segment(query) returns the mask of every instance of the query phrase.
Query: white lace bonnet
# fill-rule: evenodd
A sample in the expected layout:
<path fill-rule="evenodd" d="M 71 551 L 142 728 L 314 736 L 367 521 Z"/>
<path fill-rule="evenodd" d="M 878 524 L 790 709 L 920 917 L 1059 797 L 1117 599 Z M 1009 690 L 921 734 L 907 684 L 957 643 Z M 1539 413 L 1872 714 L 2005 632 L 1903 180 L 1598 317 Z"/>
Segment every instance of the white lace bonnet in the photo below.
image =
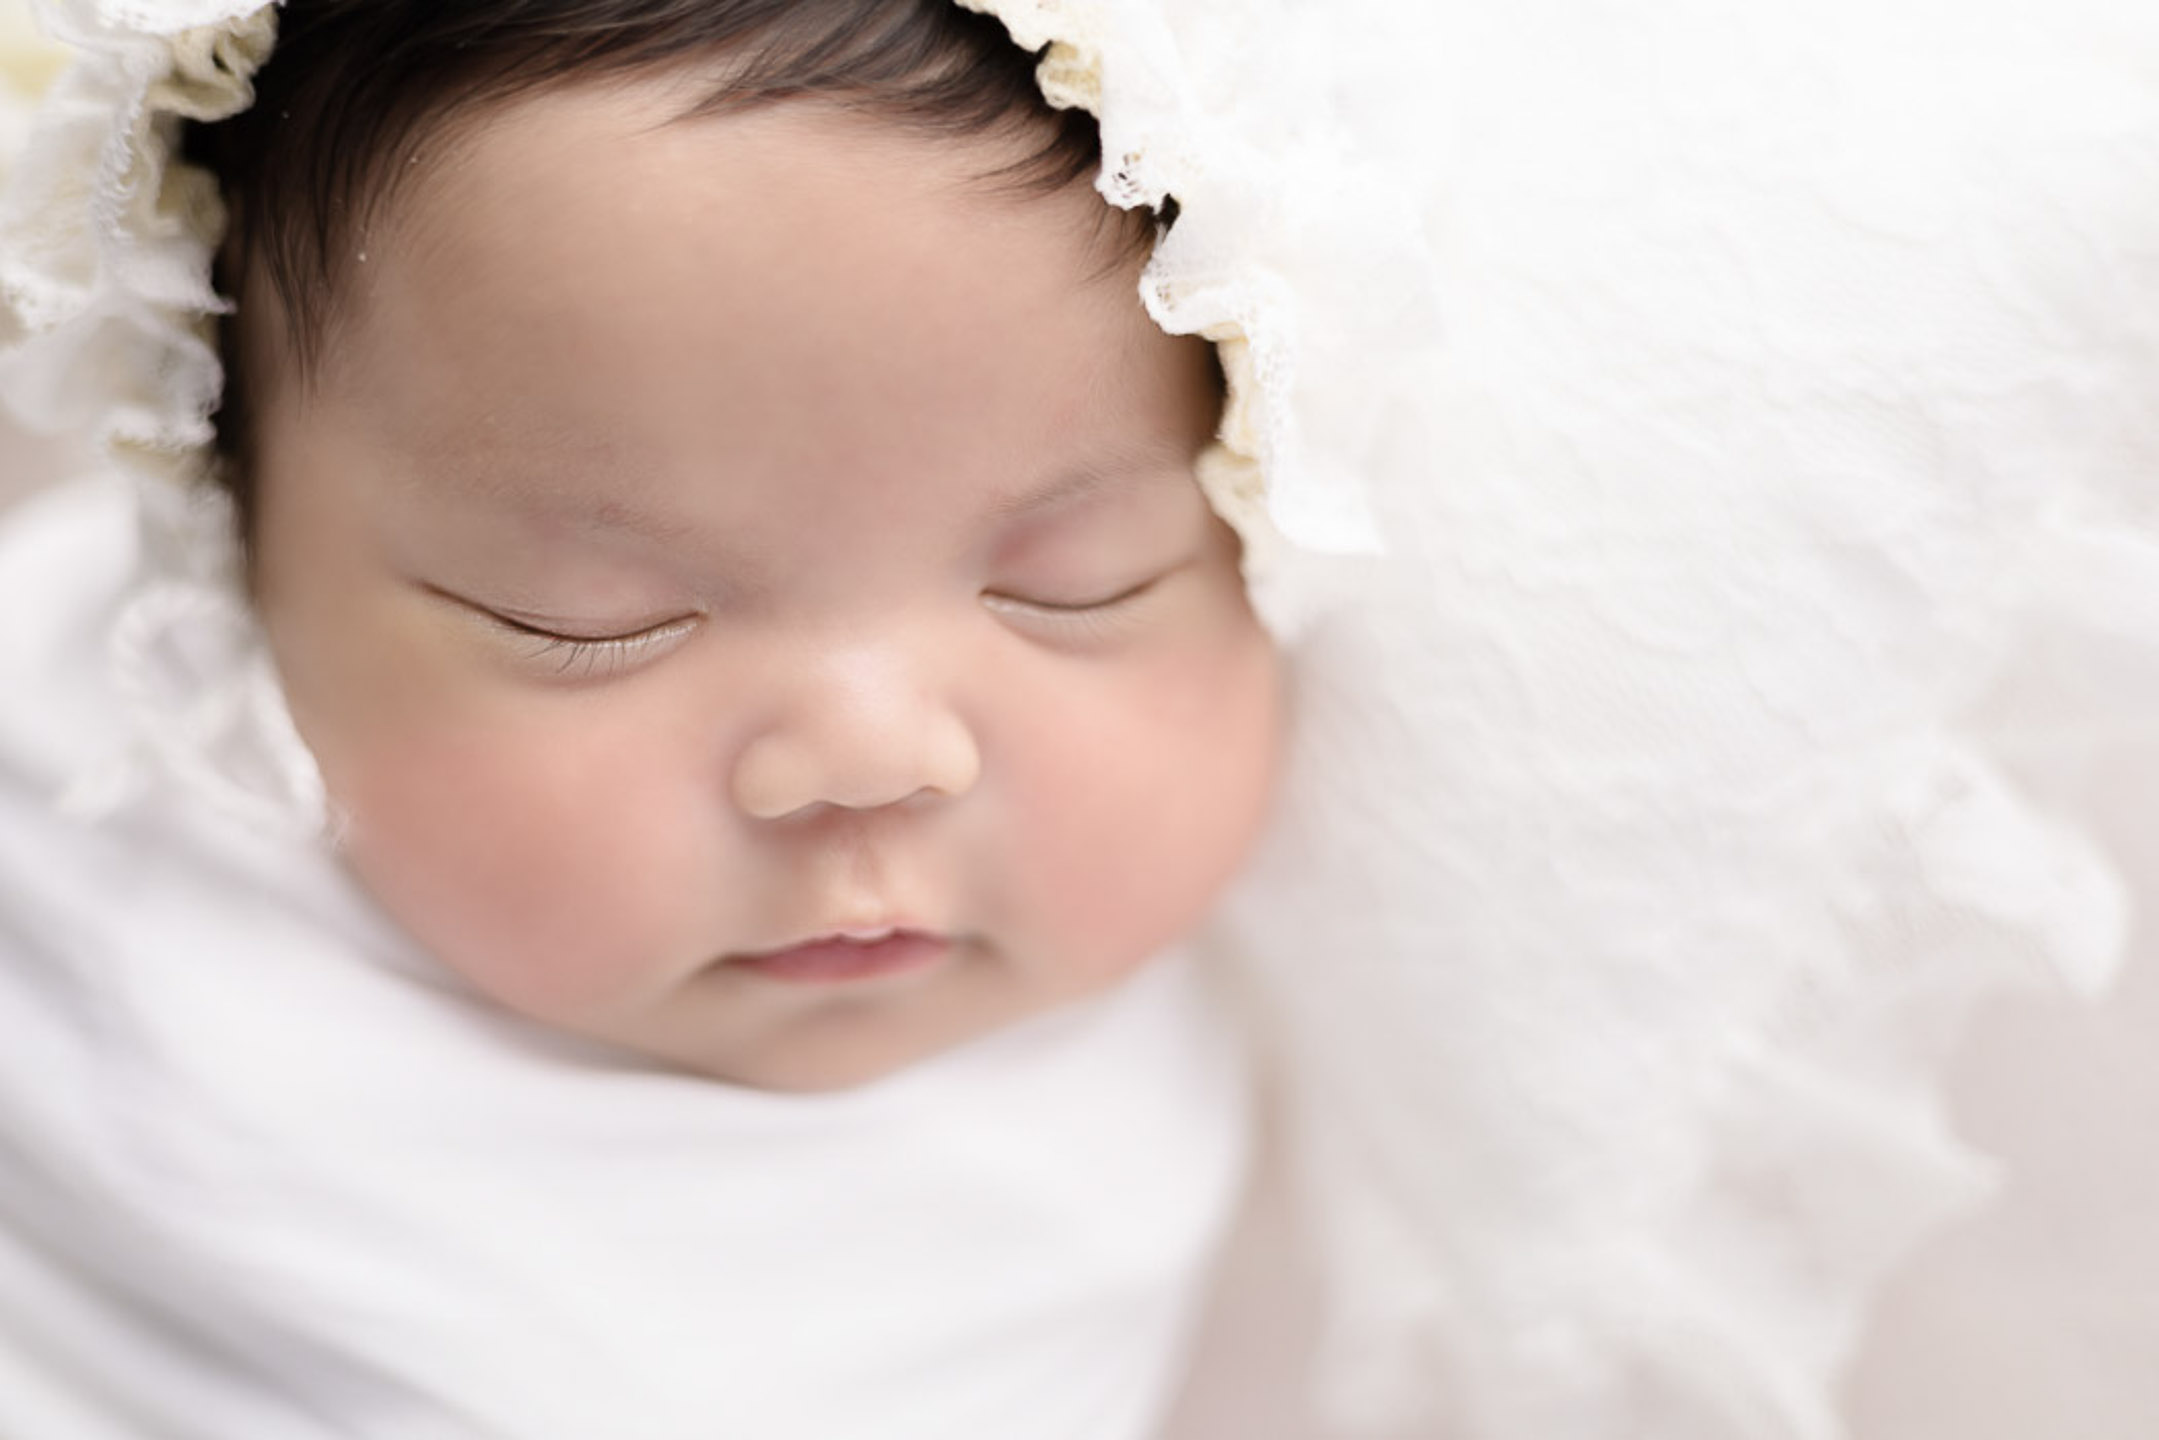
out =
<path fill-rule="evenodd" d="M 2030 667 L 2039 646 L 2093 635 L 2148 662 L 2159 649 L 2159 551 L 2142 487 L 2154 438 L 2119 422 L 2150 377 L 2073 296 L 1998 278 L 2043 272 L 2061 212 L 2018 208 L 2068 173 L 2121 214 L 2136 203 L 2078 162 L 2139 132 L 2135 45 L 2100 55 L 2036 33 L 1973 31 L 1955 58 L 1922 75 L 1865 59 L 1891 5 L 1752 16 L 1724 49 L 1686 6 L 1616 24 L 1594 4 L 1572 7 L 1575 46 L 1536 45 L 1467 0 L 965 0 L 1046 53 L 1044 92 L 1101 118 L 1110 200 L 1181 205 L 1143 287 L 1158 322 L 1223 344 L 1236 395 L 1206 483 L 1261 558 L 1332 596 L 1297 610 L 1299 743 L 1280 825 L 1221 928 L 1278 1043 L 1296 1181 L 1321 1243 L 1330 1313 L 1324 1383 L 1336 1422 L 1473 1436 L 1824 1438 L 1841 1433 L 1834 1385 L 1875 1282 L 1927 1227 L 1982 1192 L 1985 1172 L 1941 1117 L 1936 1081 L 1953 1021 L 1972 996 L 2005 978 L 2051 976 L 2096 989 L 2119 961 L 2127 920 L 2120 874 L 2091 828 L 2037 804 L 2028 756 L 2093 740 L 2095 687 L 2068 709 Z M 235 111 L 272 39 L 272 10 L 241 0 L 46 0 L 45 23 L 84 57 L 57 85 L 0 210 L 0 394 L 37 421 L 97 433 L 157 469 L 186 471 L 203 445 L 219 375 L 206 335 L 215 195 L 167 159 L 178 119 Z M 229 567 L 219 529 L 150 486 L 171 564 L 212 579 Z M 1380 534 L 1391 556 L 1347 567 L 1314 558 Z M 1930 244 L 1949 232 L 1992 236 L 1992 249 Z"/>

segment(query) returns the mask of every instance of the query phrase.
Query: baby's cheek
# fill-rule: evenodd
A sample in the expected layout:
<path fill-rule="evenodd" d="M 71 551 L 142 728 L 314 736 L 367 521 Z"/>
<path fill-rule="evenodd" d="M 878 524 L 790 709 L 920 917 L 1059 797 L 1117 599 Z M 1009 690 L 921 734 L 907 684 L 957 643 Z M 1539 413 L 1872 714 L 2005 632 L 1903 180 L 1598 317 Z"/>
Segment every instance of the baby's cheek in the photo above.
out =
<path fill-rule="evenodd" d="M 1161 812 L 1162 843 L 1182 857 L 1185 886 L 1195 899 L 1188 924 L 1198 921 L 1242 866 L 1270 812 L 1281 766 L 1283 700 L 1280 670 L 1272 643 L 1246 614 L 1174 672 L 1183 687 L 1166 695 L 1164 729 L 1177 736 L 1168 799 Z"/>
<path fill-rule="evenodd" d="M 441 961 L 498 1001 L 539 1018 L 562 1022 L 603 1014 L 650 983 L 651 971 L 689 942 L 686 903 L 701 890 L 681 874 L 687 842 L 671 809 L 648 798 L 672 788 L 649 782 L 650 747 L 616 749 L 553 726 L 503 723 L 475 735 L 423 731 L 386 736 L 350 755 L 327 779 L 350 816 L 347 863 L 389 912 Z"/>
<path fill-rule="evenodd" d="M 1037 772 L 1030 813 L 1049 817 L 1030 886 L 1070 943 L 1057 946 L 1071 981 L 1083 985 L 1107 984 L 1198 926 L 1243 862 L 1267 813 L 1279 761 L 1279 688 L 1272 650 L 1255 628 L 1216 635 L 1153 666 L 1092 713 L 1075 705 L 1063 713 L 1069 736 L 1060 761 Z"/>

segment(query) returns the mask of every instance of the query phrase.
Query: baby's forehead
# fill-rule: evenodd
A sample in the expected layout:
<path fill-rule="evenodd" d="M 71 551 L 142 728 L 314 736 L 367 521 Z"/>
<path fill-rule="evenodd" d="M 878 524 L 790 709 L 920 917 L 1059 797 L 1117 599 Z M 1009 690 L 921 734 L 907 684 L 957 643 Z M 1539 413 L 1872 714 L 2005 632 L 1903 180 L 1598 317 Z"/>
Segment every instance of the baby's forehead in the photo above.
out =
<path fill-rule="evenodd" d="M 634 450 L 565 431 L 528 433 L 513 443 L 408 453 L 405 481 L 477 509 L 516 511 L 581 532 L 616 532 L 665 544 L 691 536 L 681 497 L 708 493 L 738 499 L 749 509 L 770 511 L 769 500 L 809 488 L 813 478 L 796 473 L 757 472 L 716 455 L 693 476 L 670 476 L 657 456 L 640 458 Z M 1191 481 L 1193 455 L 1175 436 L 1113 436 L 1105 443 L 1049 451 L 1026 463 L 997 468 L 966 489 L 949 519 L 960 526 L 1021 526 L 1126 502 L 1153 489 L 1182 487 Z M 842 517 L 837 511 L 798 507 L 793 518 L 811 532 Z M 901 479 L 882 480 L 867 467 L 856 467 L 868 492 L 900 485 Z"/>
<path fill-rule="evenodd" d="M 531 100 L 511 122 L 475 133 L 457 171 L 414 186 L 401 224 L 369 246 L 326 383 L 358 390 L 398 425 L 424 436 L 452 399 L 463 407 L 457 434 L 431 443 L 469 443 L 468 428 L 512 436 L 538 426 L 681 441 L 687 428 L 763 464 L 853 447 L 861 465 L 961 443 L 1004 448 L 1015 465 L 1071 430 L 1092 430 L 1122 410 L 1145 428 L 1160 417 L 1163 370 L 1209 372 L 1200 342 L 1174 342 L 1148 319 L 1137 293 L 1137 265 L 1104 270 L 1095 218 L 1101 202 L 1083 189 L 1028 197 L 986 193 L 965 183 L 975 157 L 857 117 L 809 106 L 653 125 L 654 97 L 610 92 Z"/>
<path fill-rule="evenodd" d="M 655 96 L 593 95 L 532 101 L 523 123 L 474 134 L 459 182 L 416 186 L 412 229 L 371 254 L 343 343 L 304 408 L 284 417 L 298 444 L 327 428 L 418 493 L 479 518 L 504 512 L 526 544 L 586 535 L 662 548 L 686 537 L 706 553 L 800 555 L 819 532 L 953 552 L 1041 528 L 1058 516 L 1127 514 L 1152 504 L 1164 478 L 1190 491 L 1193 458 L 1213 434 L 1220 410 L 1219 373 L 1205 342 L 1166 335 L 1145 313 L 1132 270 L 1104 276 L 1087 219 L 1099 201 L 1084 191 L 1016 198 L 964 187 L 969 158 L 849 116 L 803 107 L 651 125 Z"/>
<path fill-rule="evenodd" d="M 1009 137 L 943 142 L 834 105 L 801 102 L 718 116 L 683 113 L 679 80 L 591 85 L 533 95 L 468 118 L 357 235 L 321 364 L 332 367 L 387 321 L 390 344 L 409 352 L 413 319 L 431 331 L 468 321 L 531 346 L 579 342 L 569 324 L 608 315 L 642 331 L 658 353 L 683 349 L 682 326 L 702 321 L 743 337 L 743 349 L 794 342 L 828 351 L 892 348 L 925 383 L 942 374 L 967 393 L 923 398 L 923 413 L 970 408 L 1004 377 L 982 365 L 997 346 L 984 332 L 1005 314 L 1032 321 L 1058 349 L 1058 358 L 1097 372 L 1078 380 L 1046 350 L 1029 367 L 1043 383 L 1108 384 L 1144 331 L 1130 326 L 1143 254 L 1129 245 L 1129 220 L 1081 185 L 1040 193 L 988 181 L 1014 154 Z M 245 323 L 258 329 L 284 306 L 274 284 L 254 284 L 241 305 Z M 1077 298 L 1110 321 L 1082 334 L 1069 325 Z M 276 345 L 308 377 L 308 358 Z"/>
<path fill-rule="evenodd" d="M 379 252 L 407 189 L 438 172 L 458 173 L 472 137 L 531 118 L 531 102 L 614 91 L 643 96 L 651 125 L 815 104 L 856 114 L 875 129 L 907 131 L 980 161 L 973 181 L 1013 195 L 1052 193 L 1085 181 L 1100 160 L 1091 120 L 1050 110 L 1034 86 L 1032 58 L 1011 44 L 1000 23 L 957 6 L 873 0 L 847 6 L 681 5 L 661 0 L 590 0 L 569 30 L 558 18 L 501 6 L 438 7 L 428 0 L 381 0 L 367 7 L 292 5 L 281 14 L 279 43 L 256 81 L 259 104 L 222 123 L 189 129 L 189 150 L 215 171 L 234 216 L 232 273 L 256 274 L 279 294 L 288 344 L 303 371 L 320 355 L 366 260 Z M 1151 220 L 1098 207 L 1090 222 L 1119 256 L 1140 254 L 1152 238 Z"/>

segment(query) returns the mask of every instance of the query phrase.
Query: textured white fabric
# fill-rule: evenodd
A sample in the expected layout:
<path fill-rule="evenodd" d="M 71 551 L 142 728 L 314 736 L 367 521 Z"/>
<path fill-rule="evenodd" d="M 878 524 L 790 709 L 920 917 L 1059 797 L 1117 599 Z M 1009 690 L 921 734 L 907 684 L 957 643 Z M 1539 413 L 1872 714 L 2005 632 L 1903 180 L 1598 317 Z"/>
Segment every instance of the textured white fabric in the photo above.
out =
<path fill-rule="evenodd" d="M 186 791 L 152 792 L 97 826 L 56 816 L 52 781 L 103 754 L 126 725 L 95 647 L 135 569 L 131 490 L 111 480 L 41 494 L 0 530 L 0 866 L 0 1434 L 58 1440 L 377 1436 L 534 1440 L 1007 1436 L 1145 1440 L 1169 1397 L 1206 1271 L 1240 1192 L 1246 1140 L 1237 1050 L 1189 963 L 1166 959 L 1109 999 L 1054 1015 L 843 1096 L 777 1097 L 647 1069 L 516 1020 L 468 994 L 379 920 L 324 853 L 200 804 Z"/>
<path fill-rule="evenodd" d="M 2016 683 L 2031 655 L 2100 638 L 2147 666 L 2159 644 L 2159 550 L 2151 499 L 2159 310 L 2159 20 L 2144 6 L 1832 4 L 1776 13 L 1708 5 L 1228 4 L 999 4 L 1023 38 L 1070 38 L 1049 88 L 1096 64 L 1106 134 L 1154 137 L 1279 124 L 1273 75 L 1331 67 L 1333 91 L 1297 130 L 1390 159 L 1432 246 L 1424 277 L 1280 269 L 1283 304 L 1355 283 L 1441 325 L 1425 355 L 1387 338 L 1360 363 L 1299 372 L 1316 392 L 1394 396 L 1331 459 L 1364 481 L 1392 554 L 1351 568 L 1288 555 L 1283 581 L 1323 598 L 1298 646 L 1299 762 L 1275 844 L 1225 922 L 1273 1019 L 1337 1304 L 1329 1378 L 1338 1415 L 1453 1436 L 1825 1437 L 1841 1433 L 1834 1390 L 1870 1287 L 1920 1232 L 1982 1191 L 1986 1171 L 1937 1113 L 1937 1067 L 1970 999 L 2013 979 L 2097 990 L 2119 962 L 2124 878 L 2077 814 L 2040 814 L 2007 778 L 2009 756 L 2159 730 L 2102 668 L 2068 694 Z M 1170 32 L 1191 85 L 1119 88 L 1124 30 Z"/>

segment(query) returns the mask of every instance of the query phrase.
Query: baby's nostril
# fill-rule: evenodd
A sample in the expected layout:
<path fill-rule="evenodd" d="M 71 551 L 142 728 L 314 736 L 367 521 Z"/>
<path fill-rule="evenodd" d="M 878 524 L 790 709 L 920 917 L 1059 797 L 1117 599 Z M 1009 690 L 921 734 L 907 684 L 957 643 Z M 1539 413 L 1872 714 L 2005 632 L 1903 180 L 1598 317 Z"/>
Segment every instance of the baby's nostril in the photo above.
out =
<path fill-rule="evenodd" d="M 739 809 L 756 819 L 777 820 L 823 807 L 853 811 L 881 810 L 926 798 L 955 797 L 971 789 L 979 773 L 979 760 L 971 737 L 957 724 L 920 734 L 911 742 L 889 742 L 878 736 L 821 738 L 779 734 L 759 738 L 741 755 L 731 783 L 732 798 Z"/>

